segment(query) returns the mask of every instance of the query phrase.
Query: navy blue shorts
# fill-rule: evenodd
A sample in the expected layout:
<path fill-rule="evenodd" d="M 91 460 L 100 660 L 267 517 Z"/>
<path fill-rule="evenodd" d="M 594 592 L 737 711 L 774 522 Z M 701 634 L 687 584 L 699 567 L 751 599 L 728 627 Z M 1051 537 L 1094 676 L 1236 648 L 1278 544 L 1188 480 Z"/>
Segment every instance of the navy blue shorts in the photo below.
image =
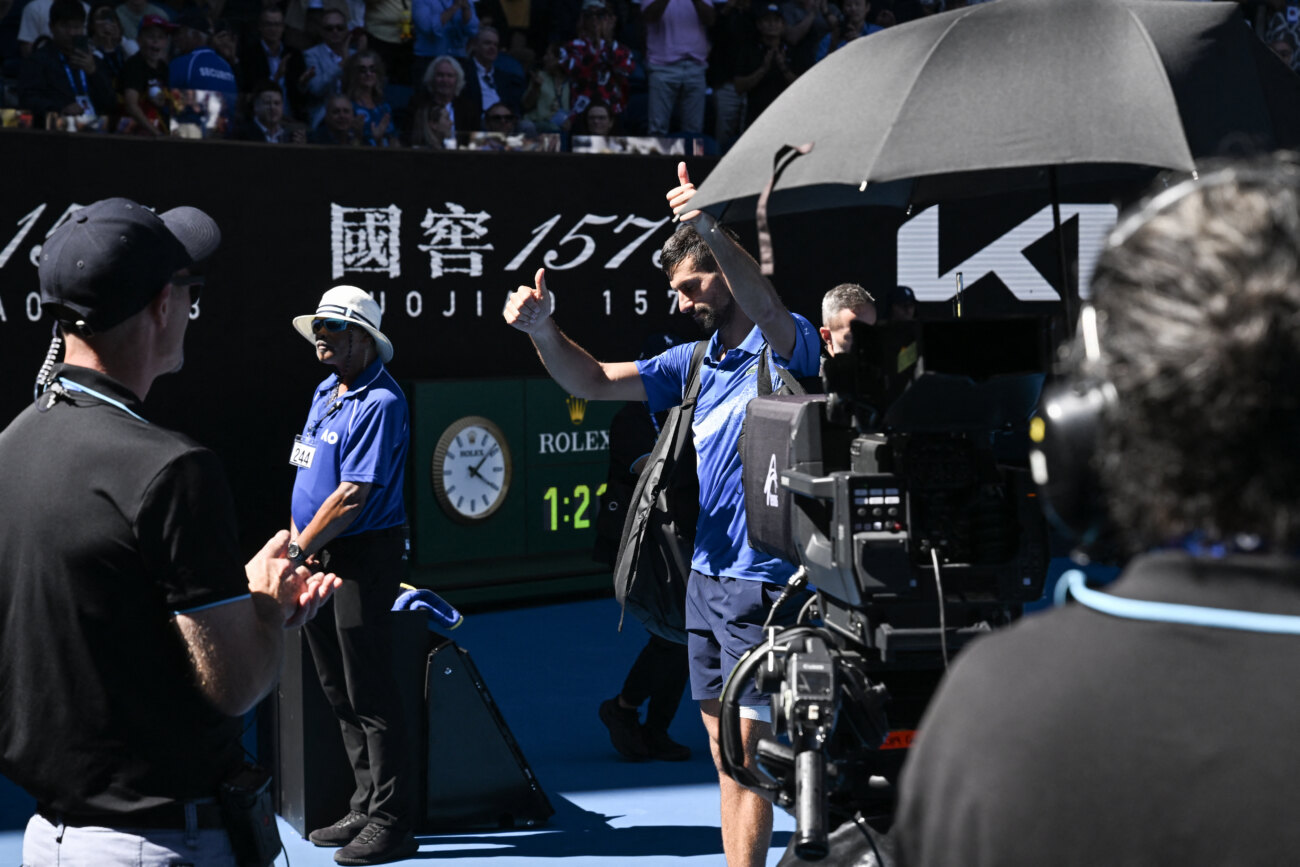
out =
<path fill-rule="evenodd" d="M 764 639 L 762 626 L 772 605 L 783 589 L 783 585 L 754 580 L 707 576 L 692 570 L 688 582 L 685 623 L 688 634 L 689 667 L 692 698 L 698 700 L 720 698 L 727 677 L 741 657 Z M 785 626 L 793 623 L 809 594 L 805 589 L 783 605 L 772 625 Z M 751 678 L 740 695 L 740 706 L 745 707 L 765 707 L 769 705 L 769 696 L 757 691 Z"/>

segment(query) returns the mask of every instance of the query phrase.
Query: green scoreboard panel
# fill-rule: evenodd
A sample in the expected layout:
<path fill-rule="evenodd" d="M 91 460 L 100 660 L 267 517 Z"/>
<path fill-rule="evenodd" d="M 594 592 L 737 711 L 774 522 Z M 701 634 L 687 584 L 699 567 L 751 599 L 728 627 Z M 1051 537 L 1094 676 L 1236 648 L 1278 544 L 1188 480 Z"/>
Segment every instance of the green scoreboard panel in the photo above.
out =
<path fill-rule="evenodd" d="M 540 584 L 587 575 L 607 575 L 607 567 L 591 559 L 596 513 L 608 471 L 610 421 L 621 404 L 575 399 L 549 379 L 504 379 L 492 380 L 420 382 L 408 384 L 412 413 L 411 467 L 408 471 L 413 577 L 418 584 L 440 590 L 469 591 L 468 598 L 493 601 L 537 595 Z"/>

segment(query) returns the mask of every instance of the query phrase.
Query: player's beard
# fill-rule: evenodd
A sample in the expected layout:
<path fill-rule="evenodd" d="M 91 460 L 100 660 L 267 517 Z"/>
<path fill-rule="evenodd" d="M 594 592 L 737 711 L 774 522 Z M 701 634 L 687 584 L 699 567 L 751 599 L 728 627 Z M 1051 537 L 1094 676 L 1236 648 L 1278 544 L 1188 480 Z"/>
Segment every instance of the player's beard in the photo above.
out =
<path fill-rule="evenodd" d="M 716 307 L 708 304 L 696 304 L 692 312 L 693 319 L 706 335 L 710 335 L 723 328 L 728 324 L 732 316 L 734 302 L 728 298 L 720 305 Z"/>

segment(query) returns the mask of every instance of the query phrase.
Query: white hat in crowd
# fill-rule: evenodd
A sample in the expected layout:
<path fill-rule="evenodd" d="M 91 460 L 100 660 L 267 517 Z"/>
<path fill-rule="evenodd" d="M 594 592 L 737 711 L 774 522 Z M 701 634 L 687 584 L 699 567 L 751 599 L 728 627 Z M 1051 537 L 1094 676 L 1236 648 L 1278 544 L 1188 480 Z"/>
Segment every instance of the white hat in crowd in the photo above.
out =
<path fill-rule="evenodd" d="M 386 364 L 391 360 L 394 350 L 391 342 L 379 329 L 382 313 L 378 303 L 366 292 L 354 286 L 341 285 L 324 292 L 315 313 L 294 317 L 293 327 L 310 342 L 315 343 L 315 337 L 312 331 L 312 321 L 316 319 L 341 319 L 364 328 L 374 340 L 381 360 Z"/>

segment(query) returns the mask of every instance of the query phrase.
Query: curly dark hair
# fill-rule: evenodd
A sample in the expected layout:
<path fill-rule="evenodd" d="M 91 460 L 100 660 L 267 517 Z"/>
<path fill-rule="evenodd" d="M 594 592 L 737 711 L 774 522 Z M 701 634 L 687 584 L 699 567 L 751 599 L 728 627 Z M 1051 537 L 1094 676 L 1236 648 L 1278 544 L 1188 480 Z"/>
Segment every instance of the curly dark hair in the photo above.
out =
<path fill-rule="evenodd" d="M 692 224 L 686 223 L 680 226 L 664 244 L 660 254 L 662 271 L 671 279 L 678 266 L 687 261 L 697 270 L 707 273 L 715 273 L 719 271 L 715 258 L 704 240 Z M 720 224 L 716 227 L 727 237 L 739 244 L 739 239 L 735 232 L 729 228 Z"/>
<path fill-rule="evenodd" d="M 1101 354 L 1091 363 L 1075 351 L 1076 367 L 1113 384 L 1115 399 L 1102 416 L 1097 466 L 1111 519 L 1135 551 L 1170 543 L 1197 532 L 1209 540 L 1227 542 L 1242 534 L 1258 536 L 1274 549 L 1294 549 L 1300 542 L 1300 215 L 1300 158 L 1293 154 L 1212 165 L 1196 179 L 1154 196 L 1118 225 L 1099 260 L 1093 281 Z"/>

